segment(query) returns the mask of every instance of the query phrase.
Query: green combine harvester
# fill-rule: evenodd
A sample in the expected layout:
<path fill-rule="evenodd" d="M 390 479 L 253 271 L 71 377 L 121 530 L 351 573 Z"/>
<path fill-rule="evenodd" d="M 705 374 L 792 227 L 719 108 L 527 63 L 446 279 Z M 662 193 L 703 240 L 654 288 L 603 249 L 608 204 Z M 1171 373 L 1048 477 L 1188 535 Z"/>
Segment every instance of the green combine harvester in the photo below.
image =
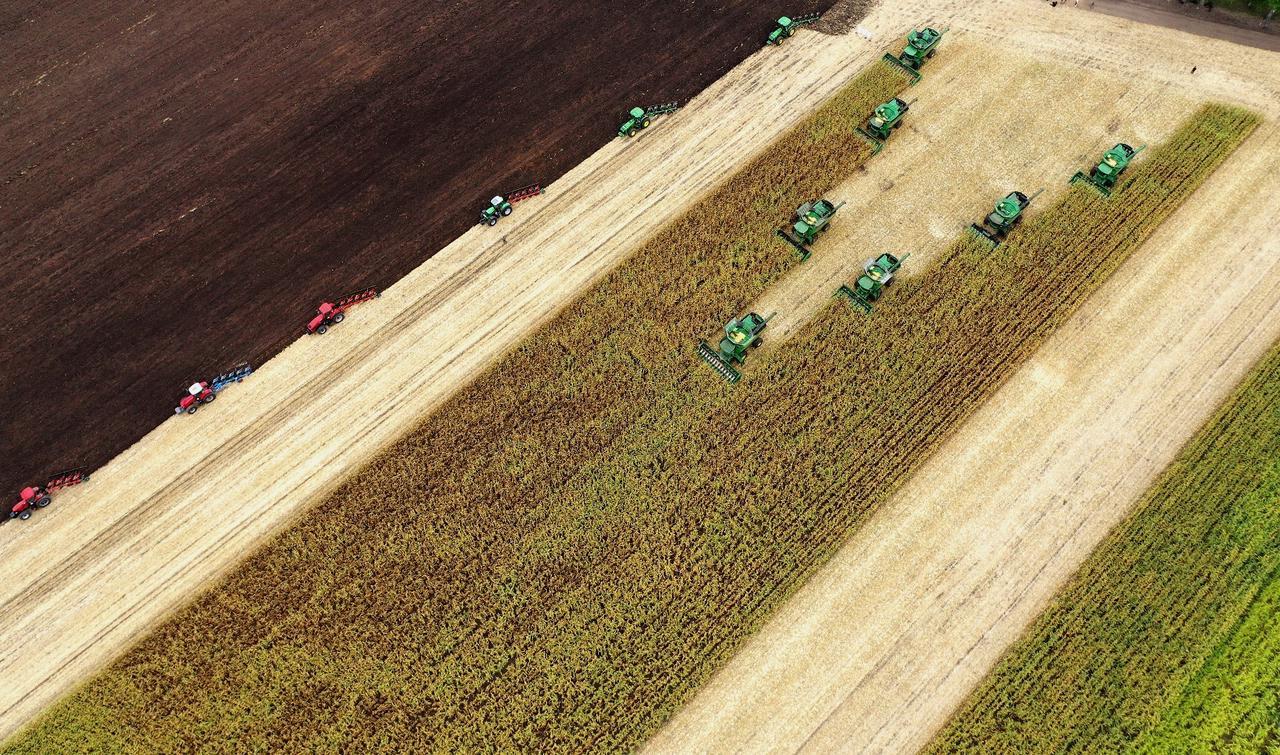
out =
<path fill-rule="evenodd" d="M 872 312 L 874 302 L 880 298 L 885 288 L 891 283 L 902 264 L 910 255 L 905 255 L 900 258 L 890 253 L 884 253 L 877 258 L 867 260 L 864 264 L 864 272 L 856 281 L 854 286 L 842 285 L 836 292 L 836 296 L 845 298 L 857 309 L 867 314 Z"/>
<path fill-rule="evenodd" d="M 1082 172 L 1078 172 L 1072 177 L 1071 182 L 1083 181 L 1089 183 L 1105 196 L 1109 197 L 1119 178 L 1137 153 L 1145 149 L 1144 145 L 1136 149 L 1125 143 L 1119 143 L 1105 152 L 1100 162 L 1092 168 L 1087 176 Z"/>
<path fill-rule="evenodd" d="M 774 233 L 796 249 L 802 262 L 808 260 L 812 252 L 808 247 L 815 242 L 819 235 L 828 229 L 831 218 L 846 203 L 834 204 L 825 199 L 818 199 L 804 204 L 797 208 L 790 233 L 786 228 L 777 229 Z"/>
<path fill-rule="evenodd" d="M 1045 190 L 1041 188 L 1029 197 L 1019 191 L 1012 192 L 997 202 L 994 209 L 984 220 L 985 227 L 976 223 L 970 225 L 970 230 L 996 245 L 1002 242 L 1007 234 L 1013 230 L 1021 221 L 1025 210 L 1034 199 Z"/>
<path fill-rule="evenodd" d="M 767 36 L 766 45 L 779 45 L 794 34 L 798 27 L 814 23 L 821 19 L 821 13 L 813 13 L 793 18 L 785 16 L 778 18 L 775 29 Z"/>
<path fill-rule="evenodd" d="M 700 342 L 697 351 L 698 355 L 730 383 L 737 383 L 742 375 L 734 368 L 735 364 L 740 366 L 744 363 L 749 349 L 760 345 L 762 341 L 760 334 L 776 313 L 763 317 L 753 312 L 741 318 L 732 320 L 724 326 L 724 337 L 720 340 L 719 350 L 712 349 L 705 341 Z"/>
<path fill-rule="evenodd" d="M 618 137 L 632 137 L 640 130 L 649 127 L 653 118 L 676 111 L 681 106 L 678 102 L 642 107 L 634 107 L 628 112 L 629 117 L 622 123 L 618 130 Z"/>
<path fill-rule="evenodd" d="M 926 28 L 922 30 L 913 30 L 907 37 L 907 43 L 901 55 L 897 57 L 887 53 L 883 57 L 884 61 L 901 69 L 912 77 L 912 85 L 918 83 L 923 76 L 918 72 L 928 58 L 932 58 L 942 37 L 950 29 L 944 29 L 940 32 L 932 28 Z"/>
<path fill-rule="evenodd" d="M 897 97 L 876 107 L 873 112 L 868 118 L 864 127 L 860 127 L 856 130 L 873 146 L 873 154 L 877 154 L 883 147 L 893 130 L 900 127 L 904 116 L 915 101 L 908 102 Z"/>

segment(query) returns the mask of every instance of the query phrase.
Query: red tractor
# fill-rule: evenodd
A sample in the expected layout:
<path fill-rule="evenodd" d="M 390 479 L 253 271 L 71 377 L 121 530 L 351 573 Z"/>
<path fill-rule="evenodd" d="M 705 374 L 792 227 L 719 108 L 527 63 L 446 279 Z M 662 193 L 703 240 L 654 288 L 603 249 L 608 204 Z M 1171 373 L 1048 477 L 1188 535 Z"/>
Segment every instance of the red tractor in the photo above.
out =
<path fill-rule="evenodd" d="M 175 414 L 193 414 L 198 410 L 199 406 L 213 401 L 216 397 L 216 392 L 208 382 L 201 381 L 190 385 L 175 410 Z"/>
<path fill-rule="evenodd" d="M 80 469 L 59 473 L 42 486 L 38 485 L 24 488 L 20 493 L 18 501 L 11 506 L 7 517 L 25 520 L 30 518 L 34 510 L 48 506 L 51 501 L 51 493 L 56 490 L 78 484 L 89 479 L 89 475 Z"/>
<path fill-rule="evenodd" d="M 312 334 L 324 335 L 330 327 L 343 321 L 347 310 L 351 307 L 380 296 L 380 294 L 375 287 L 341 297 L 335 302 L 323 302 L 317 309 L 316 315 L 307 323 L 307 333 Z"/>

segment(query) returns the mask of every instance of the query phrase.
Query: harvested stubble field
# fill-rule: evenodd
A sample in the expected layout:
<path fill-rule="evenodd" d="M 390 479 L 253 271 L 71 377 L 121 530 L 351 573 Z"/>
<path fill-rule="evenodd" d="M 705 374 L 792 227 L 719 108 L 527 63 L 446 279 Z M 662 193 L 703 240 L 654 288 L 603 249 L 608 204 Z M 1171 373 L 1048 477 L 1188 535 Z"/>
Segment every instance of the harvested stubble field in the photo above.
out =
<path fill-rule="evenodd" d="M 1252 115 L 1214 106 L 1147 155 L 1113 203 L 1079 188 L 1028 222 L 1017 237 L 994 252 L 965 237 L 924 274 L 899 284 L 870 319 L 834 304 L 785 343 L 754 356 L 745 381 L 731 389 L 693 359 L 691 345 L 785 268 L 785 246 L 749 245 L 751 224 L 727 226 L 729 261 L 742 288 L 699 286 L 700 274 L 644 280 L 629 263 L 353 480 L 313 516 L 285 534 L 14 743 L 19 749 L 120 742 L 179 749 L 193 739 L 301 746 L 342 741 L 359 745 L 612 747 L 633 746 L 657 726 L 878 503 L 1229 154 L 1254 126 Z M 727 202 L 757 200 L 719 192 L 654 240 L 660 253 Z M 876 74 L 842 99 L 853 113 L 902 83 Z M 746 214 L 767 227 L 796 200 L 782 193 Z M 866 154 L 856 141 L 836 139 L 834 164 L 852 170 Z M 766 157 L 725 187 L 750 186 L 770 172 Z M 801 196 L 840 176 L 809 175 Z M 837 127 L 800 131 L 790 142 L 829 135 Z M 695 246 L 685 264 L 707 265 Z M 683 280 L 689 291 L 662 290 Z"/>
<path fill-rule="evenodd" d="M 1274 621 L 1280 601 L 1280 397 L 1280 348 L 1275 348 L 1163 475 L 1125 522 L 1115 529 L 933 742 L 930 752 L 1266 752 L 1280 746 L 1280 630 Z"/>

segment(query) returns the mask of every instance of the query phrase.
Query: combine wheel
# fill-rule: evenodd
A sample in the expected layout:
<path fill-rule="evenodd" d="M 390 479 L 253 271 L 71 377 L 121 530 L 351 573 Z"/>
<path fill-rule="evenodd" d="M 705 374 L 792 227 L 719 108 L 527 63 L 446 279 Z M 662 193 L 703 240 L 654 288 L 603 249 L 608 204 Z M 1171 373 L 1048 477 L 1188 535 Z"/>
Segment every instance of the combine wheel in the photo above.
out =
<path fill-rule="evenodd" d="M 51 497 L 45 496 L 35 502 L 34 505 L 38 508 L 43 508 L 47 506 L 51 503 Z"/>

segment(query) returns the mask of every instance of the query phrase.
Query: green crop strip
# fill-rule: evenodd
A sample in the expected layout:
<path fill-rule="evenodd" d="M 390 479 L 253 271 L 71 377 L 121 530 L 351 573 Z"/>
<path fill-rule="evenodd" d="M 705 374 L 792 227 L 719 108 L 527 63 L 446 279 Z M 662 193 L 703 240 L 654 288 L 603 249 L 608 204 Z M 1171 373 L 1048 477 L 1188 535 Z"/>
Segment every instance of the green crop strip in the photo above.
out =
<path fill-rule="evenodd" d="M 1280 628 L 1276 623 L 1280 585 L 1280 350 L 1277 346 L 1164 473 L 1127 518 L 1092 555 L 1044 613 L 961 708 L 931 747 L 934 752 L 1265 752 L 1280 746 Z"/>
<path fill-rule="evenodd" d="M 1239 110 L 1213 107 L 1147 155 L 1110 202 L 1082 187 L 1036 217 L 996 252 L 963 238 L 927 273 L 897 283 L 869 319 L 835 303 L 786 343 L 752 356 L 742 383 L 730 388 L 691 354 L 698 337 L 710 336 L 785 267 L 788 250 L 769 234 L 794 205 L 829 185 L 817 180 L 792 194 L 764 192 L 815 159 L 803 142 L 840 134 L 849 174 L 866 151 L 849 133 L 874 102 L 888 97 L 883 88 L 823 109 L 841 122 L 794 131 L 786 160 L 749 181 L 741 175 L 646 247 L 676 271 L 757 249 L 759 288 L 710 282 L 704 274 L 669 279 L 657 263 L 627 264 L 287 533 L 14 742 L 33 750 L 130 745 L 183 750 L 199 742 L 236 742 L 238 747 L 444 750 L 633 748 L 654 730 L 923 460 L 1248 134 L 1255 119 Z M 751 214 L 763 195 L 772 210 Z M 747 208 L 714 216 L 732 201 Z"/>

